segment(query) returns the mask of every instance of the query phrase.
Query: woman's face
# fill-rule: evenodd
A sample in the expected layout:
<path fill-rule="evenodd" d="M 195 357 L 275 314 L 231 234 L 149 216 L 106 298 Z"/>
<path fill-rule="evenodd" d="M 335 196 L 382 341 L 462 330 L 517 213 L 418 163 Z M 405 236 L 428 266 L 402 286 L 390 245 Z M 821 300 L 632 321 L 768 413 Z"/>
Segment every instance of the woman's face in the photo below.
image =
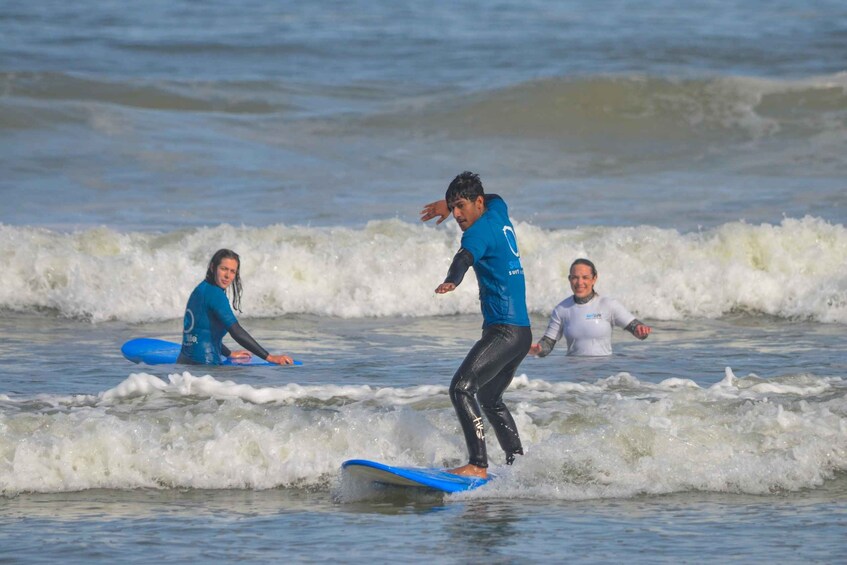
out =
<path fill-rule="evenodd" d="M 597 279 L 589 266 L 582 264 L 576 264 L 571 269 L 568 279 L 572 290 L 575 297 L 582 299 L 591 295 Z"/>
<path fill-rule="evenodd" d="M 235 259 L 229 258 L 222 259 L 215 272 L 215 281 L 216 285 L 225 290 L 226 290 L 233 281 L 237 273 L 239 265 Z"/>

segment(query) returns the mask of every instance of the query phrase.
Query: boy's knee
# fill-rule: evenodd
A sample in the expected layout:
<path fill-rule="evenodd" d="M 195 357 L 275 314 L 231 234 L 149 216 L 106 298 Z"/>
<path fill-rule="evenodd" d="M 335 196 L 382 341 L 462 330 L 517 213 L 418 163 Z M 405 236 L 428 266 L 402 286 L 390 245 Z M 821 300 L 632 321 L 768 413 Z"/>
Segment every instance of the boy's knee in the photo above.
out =
<path fill-rule="evenodd" d="M 475 375 L 468 373 L 461 375 L 457 374 L 451 383 L 449 391 L 451 398 L 456 396 L 457 394 L 473 396 L 476 394 L 477 390 Z"/>

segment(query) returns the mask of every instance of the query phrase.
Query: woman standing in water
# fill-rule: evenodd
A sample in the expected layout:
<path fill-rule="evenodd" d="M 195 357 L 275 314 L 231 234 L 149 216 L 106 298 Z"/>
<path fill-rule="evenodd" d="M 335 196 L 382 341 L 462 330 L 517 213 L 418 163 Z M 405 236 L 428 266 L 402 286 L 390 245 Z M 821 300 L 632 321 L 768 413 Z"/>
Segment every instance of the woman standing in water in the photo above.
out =
<path fill-rule="evenodd" d="M 240 258 L 236 253 L 228 249 L 220 249 L 213 256 L 209 263 L 205 279 L 195 288 L 189 298 L 184 317 L 184 334 L 178 363 L 216 365 L 221 364 L 221 356 L 248 361 L 252 353 L 269 362 L 284 365 L 293 363 L 292 358 L 286 355 L 271 355 L 264 349 L 243 329 L 235 316 L 227 298 L 226 290 L 231 287 L 233 291 L 233 305 L 240 313 L 240 306 L 242 289 L 240 275 Z M 247 350 L 231 351 L 221 342 L 226 333 Z"/>
<path fill-rule="evenodd" d="M 529 353 L 541 357 L 547 356 L 552 350 L 557 342 L 564 336 L 567 342 L 567 355 L 596 356 L 612 355 L 611 338 L 613 326 L 622 327 L 643 341 L 651 332 L 651 328 L 635 318 L 628 310 L 615 299 L 599 295 L 594 289 L 597 278 L 597 269 L 589 259 L 577 259 L 571 265 L 568 278 L 573 294 L 556 306 L 551 315 L 547 330 L 541 340 L 530 347 Z"/>

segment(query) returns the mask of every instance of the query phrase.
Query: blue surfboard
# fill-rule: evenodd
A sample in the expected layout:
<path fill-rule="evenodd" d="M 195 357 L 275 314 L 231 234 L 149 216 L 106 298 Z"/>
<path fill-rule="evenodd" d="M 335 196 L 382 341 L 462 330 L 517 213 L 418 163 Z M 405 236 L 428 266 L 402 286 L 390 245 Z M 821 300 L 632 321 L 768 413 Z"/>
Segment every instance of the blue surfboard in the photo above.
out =
<path fill-rule="evenodd" d="M 145 338 L 136 338 L 128 341 L 121 346 L 121 351 L 125 358 L 135 363 L 144 363 L 149 365 L 168 364 L 175 364 L 181 350 L 180 344 L 159 339 Z M 253 366 L 278 366 L 277 364 L 268 362 L 253 355 L 248 361 L 240 361 L 223 357 L 221 359 L 221 365 L 234 366 L 248 365 Z M 302 365 L 302 362 L 294 360 L 294 365 Z"/>
<path fill-rule="evenodd" d="M 367 460 L 356 459 L 345 461 L 342 465 L 342 469 L 353 477 L 385 485 L 425 488 L 450 493 L 472 490 L 490 482 L 491 477 L 483 479 L 452 474 L 442 469 L 433 468 L 397 467 Z"/>

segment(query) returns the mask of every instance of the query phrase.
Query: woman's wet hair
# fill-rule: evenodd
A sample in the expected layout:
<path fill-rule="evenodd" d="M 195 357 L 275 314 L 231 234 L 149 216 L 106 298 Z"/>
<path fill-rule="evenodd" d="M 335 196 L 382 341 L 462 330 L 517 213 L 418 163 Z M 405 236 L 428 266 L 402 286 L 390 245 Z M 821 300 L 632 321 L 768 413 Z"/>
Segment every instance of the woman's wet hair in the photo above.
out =
<path fill-rule="evenodd" d="M 240 313 L 240 309 L 242 290 L 242 286 L 240 276 L 240 258 L 238 254 L 231 250 L 227 249 L 219 249 L 212 257 L 209 263 L 205 279 L 209 284 L 216 284 L 216 271 L 223 259 L 234 259 L 238 265 L 235 276 L 231 285 L 233 293 L 232 302 L 233 308 Z"/>
<path fill-rule="evenodd" d="M 595 266 L 593 262 L 587 259 L 583 258 L 579 258 L 579 259 L 574 260 L 569 269 L 569 273 L 573 270 L 574 266 L 579 265 L 583 265 L 588 266 L 591 270 L 593 278 L 597 276 L 597 271 Z"/>
<path fill-rule="evenodd" d="M 461 198 L 465 198 L 472 202 L 476 200 L 479 196 L 484 196 L 484 189 L 478 174 L 473 173 L 469 171 L 465 171 L 455 177 L 448 187 L 445 195 L 445 199 L 449 209 L 452 211 L 455 201 Z"/>

